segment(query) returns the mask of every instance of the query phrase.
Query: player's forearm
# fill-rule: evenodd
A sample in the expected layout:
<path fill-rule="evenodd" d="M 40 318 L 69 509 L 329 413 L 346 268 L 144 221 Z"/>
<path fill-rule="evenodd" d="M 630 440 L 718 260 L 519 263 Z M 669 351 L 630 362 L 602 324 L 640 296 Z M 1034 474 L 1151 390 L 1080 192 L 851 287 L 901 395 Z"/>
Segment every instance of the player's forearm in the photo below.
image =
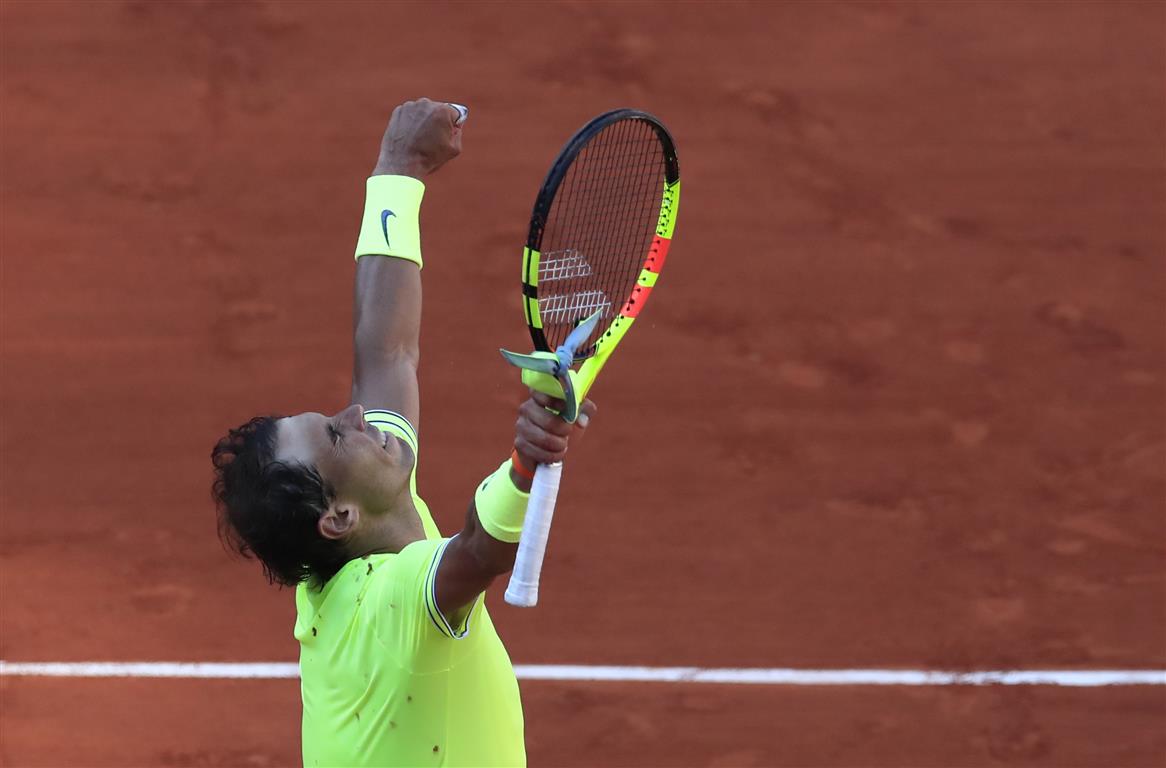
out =
<path fill-rule="evenodd" d="M 475 506 L 471 503 L 464 528 L 458 539 L 464 538 L 466 547 L 472 554 L 474 560 L 478 563 L 483 574 L 491 578 L 507 573 L 512 569 L 517 549 L 517 543 L 502 541 L 492 536 L 482 527 Z"/>
<path fill-rule="evenodd" d="M 438 606 L 452 612 L 469 603 L 490 586 L 495 578 L 512 570 L 517 550 L 517 535 L 507 536 L 515 541 L 504 541 L 489 533 L 481 522 L 477 502 L 483 499 L 479 491 L 475 501 L 470 505 L 462 531 L 450 541 L 442 560 L 436 584 Z M 496 473 L 492 482 L 509 482 L 524 494 L 529 492 L 531 482 L 511 469 L 508 479 Z"/>
<path fill-rule="evenodd" d="M 419 359 L 419 336 L 421 305 L 421 282 L 418 266 L 406 260 L 379 256 L 366 256 L 358 259 L 354 295 L 354 366 L 352 400 L 368 407 L 387 407 L 401 412 L 416 423 L 416 372 Z"/>
<path fill-rule="evenodd" d="M 495 578 L 512 570 L 518 544 L 500 541 L 492 537 L 481 527 L 475 506 L 471 503 L 463 530 L 451 540 L 443 556 L 436 582 L 437 603 L 444 612 L 453 613 L 468 604 L 489 587 Z"/>
<path fill-rule="evenodd" d="M 419 359 L 419 340 L 422 292 L 420 270 L 413 262 L 387 257 L 362 257 L 357 264 L 354 298 L 354 352 L 357 369 L 367 368 L 366 363 L 377 364 L 402 360 L 416 364 Z"/>
<path fill-rule="evenodd" d="M 465 538 L 466 545 L 472 552 L 476 561 L 482 564 L 483 571 L 492 577 L 504 574 L 512 570 L 517 549 L 517 543 L 500 540 L 489 533 L 482 525 L 476 503 L 472 501 L 467 517 L 465 525 L 458 539 Z M 531 480 L 523 476 L 511 468 L 508 474 L 511 485 L 523 494 L 529 494 L 531 487 Z M 498 482 L 504 482 L 500 477 Z"/>

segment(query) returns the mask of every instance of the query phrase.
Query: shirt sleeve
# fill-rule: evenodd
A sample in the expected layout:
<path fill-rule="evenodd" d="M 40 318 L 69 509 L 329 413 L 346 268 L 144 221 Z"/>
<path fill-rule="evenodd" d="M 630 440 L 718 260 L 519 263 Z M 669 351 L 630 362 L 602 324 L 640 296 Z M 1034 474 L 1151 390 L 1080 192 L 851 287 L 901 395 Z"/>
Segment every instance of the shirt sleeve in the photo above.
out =
<path fill-rule="evenodd" d="M 366 422 L 375 426 L 382 431 L 386 431 L 404 440 L 409 446 L 416 457 L 418 453 L 419 443 L 417 432 L 413 425 L 402 415 L 393 411 L 381 409 L 371 409 L 364 412 Z"/>

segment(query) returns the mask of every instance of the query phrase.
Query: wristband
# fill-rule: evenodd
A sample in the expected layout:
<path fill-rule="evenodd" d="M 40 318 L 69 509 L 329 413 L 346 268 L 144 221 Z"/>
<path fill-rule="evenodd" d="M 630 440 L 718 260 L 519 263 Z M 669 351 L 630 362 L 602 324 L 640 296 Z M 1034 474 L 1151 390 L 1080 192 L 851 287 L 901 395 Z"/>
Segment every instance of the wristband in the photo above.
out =
<path fill-rule="evenodd" d="M 507 460 L 491 475 L 482 481 L 475 494 L 474 503 L 478 518 L 484 530 L 492 537 L 502 542 L 515 543 L 520 539 L 530 494 L 517 489 L 509 476 L 511 461 Z"/>
<path fill-rule="evenodd" d="M 366 202 L 355 254 L 356 259 L 368 255 L 377 255 L 405 259 L 422 266 L 418 217 L 425 186 L 420 180 L 408 176 L 392 175 L 376 175 L 368 178 L 366 185 Z"/>
<path fill-rule="evenodd" d="M 516 448 L 512 450 L 511 459 L 512 467 L 517 474 L 525 479 L 533 481 L 534 477 L 534 471 L 527 469 L 526 467 L 521 461 Z"/>

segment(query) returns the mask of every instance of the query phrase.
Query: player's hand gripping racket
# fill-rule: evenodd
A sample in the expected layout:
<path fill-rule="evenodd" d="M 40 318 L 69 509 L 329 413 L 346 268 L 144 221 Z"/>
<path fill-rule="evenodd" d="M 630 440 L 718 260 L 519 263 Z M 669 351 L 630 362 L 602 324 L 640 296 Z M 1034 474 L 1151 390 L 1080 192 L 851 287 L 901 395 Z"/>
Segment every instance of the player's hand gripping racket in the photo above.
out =
<path fill-rule="evenodd" d="M 555 160 L 536 198 L 522 264 L 522 291 L 525 317 L 536 351 L 528 356 L 501 350 L 506 360 L 523 369 L 522 380 L 528 387 L 565 400 L 564 419 L 574 423 L 580 404 L 609 357 L 638 316 L 657 281 L 673 235 L 680 191 L 679 168 L 673 140 L 664 125 L 650 114 L 622 108 L 595 117 L 571 138 Z M 504 597 L 509 604 L 528 607 L 537 604 L 539 579 L 562 471 L 561 463 L 537 466 L 512 576 Z"/>

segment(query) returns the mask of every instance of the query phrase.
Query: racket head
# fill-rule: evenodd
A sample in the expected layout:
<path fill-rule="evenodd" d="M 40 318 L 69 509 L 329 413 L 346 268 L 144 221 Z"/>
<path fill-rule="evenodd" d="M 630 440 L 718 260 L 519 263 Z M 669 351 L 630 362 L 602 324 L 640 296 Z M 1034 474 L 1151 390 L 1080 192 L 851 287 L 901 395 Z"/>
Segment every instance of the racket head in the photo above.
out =
<path fill-rule="evenodd" d="M 679 199 L 679 166 L 674 141 L 661 121 L 647 112 L 619 108 L 600 115 L 588 122 L 567 142 L 552 165 L 536 197 L 523 259 L 522 287 L 525 319 L 536 351 L 554 351 L 578 323 L 596 311 L 602 311 L 601 321 L 576 351 L 575 362 L 606 358 L 641 310 L 664 263 L 674 226 Z M 590 366 L 592 380 L 602 362 Z"/>

